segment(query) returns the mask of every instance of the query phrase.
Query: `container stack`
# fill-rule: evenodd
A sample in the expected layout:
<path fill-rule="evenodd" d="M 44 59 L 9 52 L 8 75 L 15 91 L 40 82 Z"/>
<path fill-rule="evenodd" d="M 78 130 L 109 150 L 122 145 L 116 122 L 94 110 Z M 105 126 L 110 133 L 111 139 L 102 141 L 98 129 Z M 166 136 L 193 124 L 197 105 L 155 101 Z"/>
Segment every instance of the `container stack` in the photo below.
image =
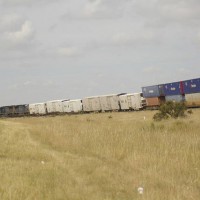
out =
<path fill-rule="evenodd" d="M 176 82 L 164 84 L 164 88 L 165 100 L 168 101 L 180 102 L 184 102 L 185 100 L 184 90 L 183 83 L 182 81 L 178 81 L 180 82 Z"/>
<path fill-rule="evenodd" d="M 185 102 L 188 108 L 189 107 L 199 107 L 200 105 L 200 78 L 195 78 L 197 79 L 192 79 L 188 80 L 175 82 L 158 85 L 142 87 L 142 92 L 145 99 L 146 97 L 147 107 L 151 107 L 158 106 L 166 101 L 181 102 Z"/>
<path fill-rule="evenodd" d="M 156 85 L 152 86 L 142 87 L 142 90 L 143 96 L 146 100 L 147 107 L 157 107 L 161 105 L 161 104 L 165 102 L 164 87 L 163 85 Z"/>
<path fill-rule="evenodd" d="M 189 107 L 196 107 L 200 106 L 200 78 L 196 78 L 198 79 L 194 79 L 183 81 L 184 91 L 185 95 L 186 105 Z"/>

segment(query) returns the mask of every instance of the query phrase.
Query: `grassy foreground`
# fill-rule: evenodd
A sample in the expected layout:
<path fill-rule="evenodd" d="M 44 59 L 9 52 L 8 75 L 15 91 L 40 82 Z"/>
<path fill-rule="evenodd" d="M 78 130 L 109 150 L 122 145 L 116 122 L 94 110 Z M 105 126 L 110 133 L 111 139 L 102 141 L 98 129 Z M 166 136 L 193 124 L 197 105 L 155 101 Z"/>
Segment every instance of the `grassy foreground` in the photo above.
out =
<path fill-rule="evenodd" d="M 6 119 L 0 119 L 0 200 L 8 200 L 108 200 L 179 200 L 200 199 L 200 110 L 196 108 L 191 116 L 185 119 L 177 120 L 171 120 L 160 122 L 153 122 L 152 117 L 155 112 L 151 111 L 120 113 L 88 114 L 65 116 L 30 118 Z M 139 186 L 144 188 L 143 194 L 138 193 Z"/>

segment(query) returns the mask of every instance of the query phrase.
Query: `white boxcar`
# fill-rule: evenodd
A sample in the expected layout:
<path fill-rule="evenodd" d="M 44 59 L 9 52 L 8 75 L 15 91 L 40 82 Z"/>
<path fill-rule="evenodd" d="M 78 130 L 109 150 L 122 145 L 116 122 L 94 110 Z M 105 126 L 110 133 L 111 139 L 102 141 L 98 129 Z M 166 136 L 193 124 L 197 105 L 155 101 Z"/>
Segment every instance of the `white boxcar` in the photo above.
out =
<path fill-rule="evenodd" d="M 29 104 L 29 109 L 30 115 L 32 115 L 36 114 L 35 104 Z"/>
<path fill-rule="evenodd" d="M 118 98 L 120 99 L 120 104 L 121 110 L 127 110 L 132 109 L 132 102 L 129 100 L 127 95 L 122 95 Z"/>
<path fill-rule="evenodd" d="M 46 102 L 47 108 L 47 112 L 50 113 L 59 113 L 63 112 L 63 104 L 61 103 L 65 100 L 52 100 L 54 101 L 50 101 Z"/>
<path fill-rule="evenodd" d="M 101 107 L 102 111 L 107 111 L 118 110 L 120 109 L 119 102 L 119 95 L 115 94 L 111 94 L 109 95 L 99 96 Z"/>
<path fill-rule="evenodd" d="M 46 103 L 37 103 L 33 104 L 29 104 L 29 108 L 30 114 L 34 115 L 32 114 L 38 114 L 43 115 L 47 113 L 46 107 Z"/>
<path fill-rule="evenodd" d="M 143 108 L 144 104 L 144 99 L 142 98 L 140 93 L 129 93 L 131 94 L 127 94 L 119 96 L 121 109 L 124 110 L 139 110 Z"/>
<path fill-rule="evenodd" d="M 101 108 L 99 96 L 95 96 L 91 97 L 87 97 L 82 100 L 83 107 L 83 111 L 88 112 L 96 112 L 101 111 Z"/>
<path fill-rule="evenodd" d="M 35 105 L 36 109 L 38 111 L 38 115 L 39 114 L 43 115 L 47 113 L 47 110 L 46 103 L 39 103 Z"/>
<path fill-rule="evenodd" d="M 78 100 L 66 100 L 62 102 L 63 104 L 63 112 L 70 113 L 77 113 L 82 112 L 82 100 L 80 99 L 76 99 Z"/>

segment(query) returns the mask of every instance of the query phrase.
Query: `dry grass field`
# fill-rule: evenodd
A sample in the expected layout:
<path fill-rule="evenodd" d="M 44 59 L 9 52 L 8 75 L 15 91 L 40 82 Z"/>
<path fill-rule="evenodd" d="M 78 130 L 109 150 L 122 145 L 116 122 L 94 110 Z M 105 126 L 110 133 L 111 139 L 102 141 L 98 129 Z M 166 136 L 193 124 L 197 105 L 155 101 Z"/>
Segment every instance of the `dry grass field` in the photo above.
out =
<path fill-rule="evenodd" d="M 200 199 L 200 109 L 195 109 L 190 117 L 184 119 L 161 121 L 163 122 L 153 122 L 152 117 L 155 111 L 147 111 L 120 113 L 87 114 L 66 116 L 46 117 L 36 117 L 9 119 L 0 119 L 0 200 L 37 200 L 196 200 Z M 138 193 L 139 186 L 143 188 L 143 194 Z"/>

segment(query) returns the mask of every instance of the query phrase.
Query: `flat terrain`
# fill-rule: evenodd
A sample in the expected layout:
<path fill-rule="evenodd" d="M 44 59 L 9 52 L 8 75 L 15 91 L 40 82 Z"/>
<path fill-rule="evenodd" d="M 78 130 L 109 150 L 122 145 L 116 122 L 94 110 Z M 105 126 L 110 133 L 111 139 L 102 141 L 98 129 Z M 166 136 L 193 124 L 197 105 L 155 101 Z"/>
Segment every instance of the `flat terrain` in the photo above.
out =
<path fill-rule="evenodd" d="M 169 120 L 161 122 L 153 122 L 152 117 L 155 111 L 148 111 L 117 113 L 87 114 L 67 116 L 45 117 L 34 117 L 10 119 L 0 119 L 0 200 L 8 200 L 108 200 L 187 200 L 192 199 L 196 200 L 200 199 L 200 109 L 194 109 L 192 115 L 184 119 L 173 120 Z M 139 186 L 144 189 L 143 194 L 138 193 Z"/>

